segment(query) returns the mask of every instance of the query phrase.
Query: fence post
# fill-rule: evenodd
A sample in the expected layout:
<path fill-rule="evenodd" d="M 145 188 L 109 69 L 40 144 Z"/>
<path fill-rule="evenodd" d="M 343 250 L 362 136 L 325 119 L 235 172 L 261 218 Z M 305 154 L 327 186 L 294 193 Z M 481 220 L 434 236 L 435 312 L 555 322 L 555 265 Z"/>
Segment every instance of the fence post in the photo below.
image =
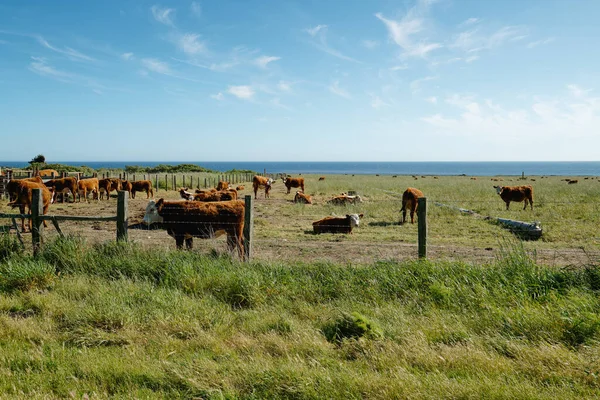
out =
<path fill-rule="evenodd" d="M 252 256 L 253 228 L 253 218 L 252 195 L 245 195 L 245 206 L 244 227 L 243 231 L 244 255 L 244 261 L 249 262 Z"/>
<path fill-rule="evenodd" d="M 417 213 L 418 221 L 418 257 L 425 259 L 427 258 L 427 201 L 426 197 L 422 197 L 418 199 Z"/>
<path fill-rule="evenodd" d="M 165 191 L 168 191 L 168 174 L 165 174 Z"/>
<path fill-rule="evenodd" d="M 117 210 L 117 241 L 128 241 L 128 200 L 127 191 L 118 191 Z"/>
<path fill-rule="evenodd" d="M 155 182 L 156 192 L 158 192 L 159 188 L 158 176 L 156 173 L 155 178 Z"/>
<path fill-rule="evenodd" d="M 182 187 L 186 187 L 186 183 L 185 174 L 183 174 L 182 181 Z"/>
<path fill-rule="evenodd" d="M 34 256 L 37 255 L 40 249 L 41 241 L 41 236 L 43 228 L 42 221 L 39 217 L 43 215 L 43 201 L 41 189 L 37 188 L 32 190 L 31 218 L 32 227 L 31 231 L 32 239 L 33 250 Z"/>

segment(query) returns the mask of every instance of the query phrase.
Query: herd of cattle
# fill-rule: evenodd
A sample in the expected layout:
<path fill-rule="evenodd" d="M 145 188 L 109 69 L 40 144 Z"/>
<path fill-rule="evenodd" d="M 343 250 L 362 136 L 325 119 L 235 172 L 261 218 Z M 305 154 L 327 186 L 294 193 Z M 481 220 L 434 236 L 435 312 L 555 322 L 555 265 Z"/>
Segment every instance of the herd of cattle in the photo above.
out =
<path fill-rule="evenodd" d="M 227 244 L 230 251 L 236 250 L 241 257 L 244 253 L 243 232 L 245 212 L 245 203 L 238 199 L 238 190 L 244 190 L 243 185 L 233 188 L 228 182 L 220 181 L 216 188 L 192 192 L 183 187 L 179 191 L 182 201 L 150 200 L 147 206 L 143 220 L 145 225 L 159 224 L 175 239 L 177 248 L 182 248 L 185 242 L 186 248 L 191 249 L 193 245 L 193 237 L 208 238 L 223 233 L 227 234 Z M 103 199 L 105 194 L 108 201 L 111 191 L 126 190 L 133 199 L 136 192 L 145 192 L 149 200 L 155 194 L 150 180 L 130 181 L 114 178 L 88 178 L 79 180 L 73 177 L 67 177 L 43 181 L 40 175 L 32 178 L 11 180 L 6 187 L 10 197 L 9 206 L 19 207 L 21 214 L 25 214 L 26 207 L 31 213 L 32 189 L 41 189 L 43 205 L 43 213 L 46 214 L 50 205 L 60 196 L 71 195 L 74 201 L 84 199 L 87 203 L 89 194 L 96 200 Z M 353 228 L 359 226 L 362 214 L 348 214 L 344 217 L 326 217 L 312 223 L 314 233 L 352 233 Z M 529 186 L 493 186 L 508 208 L 511 201 L 525 203 L 524 210 L 529 205 L 533 210 L 533 187 Z M 414 215 L 417 209 L 418 199 L 425 196 L 419 189 L 409 187 L 402 194 L 401 223 L 406 223 L 406 214 L 410 211 L 410 221 L 414 224 Z M 304 193 L 305 187 L 304 178 L 281 177 L 289 195 L 291 188 L 298 188 L 294 198 L 295 203 L 313 204 L 312 197 Z M 255 200 L 259 189 L 264 188 L 264 199 L 270 198 L 270 191 L 275 181 L 271 178 L 255 175 L 252 184 Z M 361 196 L 343 193 L 328 200 L 327 204 L 338 205 L 358 204 L 363 202 Z M 25 231 L 24 219 L 21 230 Z"/>

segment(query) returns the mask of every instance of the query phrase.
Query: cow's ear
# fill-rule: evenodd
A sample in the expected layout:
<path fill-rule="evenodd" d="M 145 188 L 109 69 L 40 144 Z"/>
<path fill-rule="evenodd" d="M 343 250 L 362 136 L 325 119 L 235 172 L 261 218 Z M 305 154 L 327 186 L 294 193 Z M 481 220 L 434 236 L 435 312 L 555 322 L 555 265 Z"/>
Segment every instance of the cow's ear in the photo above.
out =
<path fill-rule="evenodd" d="M 162 198 L 155 203 L 155 206 L 158 212 L 161 210 L 164 204 L 164 199 Z"/>
<path fill-rule="evenodd" d="M 358 217 L 363 218 L 364 214 L 362 213 L 358 215 L 360 216 Z"/>

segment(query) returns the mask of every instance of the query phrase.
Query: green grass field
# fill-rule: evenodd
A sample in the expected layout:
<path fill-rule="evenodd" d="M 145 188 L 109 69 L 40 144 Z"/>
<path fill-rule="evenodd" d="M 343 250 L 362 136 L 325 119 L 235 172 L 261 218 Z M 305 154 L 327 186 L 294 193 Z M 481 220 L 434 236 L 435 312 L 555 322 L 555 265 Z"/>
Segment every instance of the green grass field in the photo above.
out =
<path fill-rule="evenodd" d="M 12 237 L 2 236 L 0 251 L 0 392 L 3 398 L 257 398 L 384 398 L 425 398 L 588 399 L 600 397 L 600 270 L 598 265 L 575 269 L 557 269 L 535 265 L 518 242 L 508 243 L 494 264 L 411 262 L 376 262 L 369 265 L 338 265 L 331 263 L 294 263 L 258 262 L 243 265 L 226 257 L 184 252 L 143 249 L 140 245 L 111 243 L 89 246 L 75 239 L 48 242 L 37 259 L 19 249 Z"/>

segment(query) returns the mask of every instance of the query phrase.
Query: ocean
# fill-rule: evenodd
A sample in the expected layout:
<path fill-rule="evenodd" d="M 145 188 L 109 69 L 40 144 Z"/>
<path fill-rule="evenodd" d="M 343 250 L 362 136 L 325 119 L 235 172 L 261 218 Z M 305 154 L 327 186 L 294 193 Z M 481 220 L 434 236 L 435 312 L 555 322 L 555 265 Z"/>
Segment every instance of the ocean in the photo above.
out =
<path fill-rule="evenodd" d="M 278 162 L 236 161 L 214 162 L 190 161 L 166 161 L 160 162 L 150 161 L 58 161 L 56 163 L 78 166 L 84 165 L 96 169 L 124 169 L 126 165 L 151 167 L 161 164 L 177 165 L 186 163 L 198 165 L 208 169 L 223 172 L 234 169 L 241 170 L 250 170 L 258 172 L 298 174 L 370 174 L 393 175 L 458 175 L 465 174 L 470 176 L 519 175 L 523 174 L 528 175 L 583 176 L 600 176 L 600 161 L 554 162 L 550 161 L 544 162 Z M 28 162 L 18 162 L 0 161 L 0 167 L 24 168 L 28 166 Z"/>

